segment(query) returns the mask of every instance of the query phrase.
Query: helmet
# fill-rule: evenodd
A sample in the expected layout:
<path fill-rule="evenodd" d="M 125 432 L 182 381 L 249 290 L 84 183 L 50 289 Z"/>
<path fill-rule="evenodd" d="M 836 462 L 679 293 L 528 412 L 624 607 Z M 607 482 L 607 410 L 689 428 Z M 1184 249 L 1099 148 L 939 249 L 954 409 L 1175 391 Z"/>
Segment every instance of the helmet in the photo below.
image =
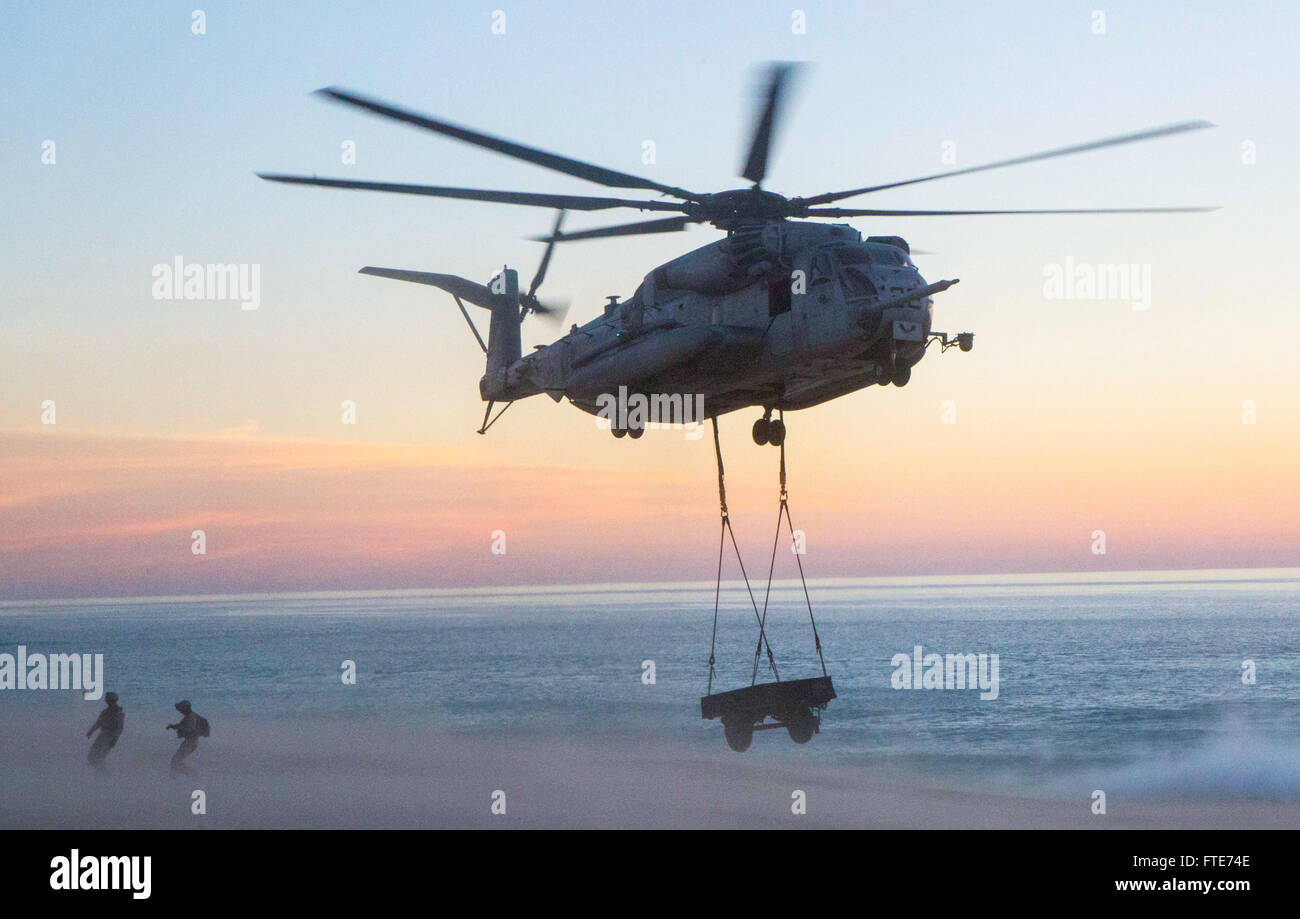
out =
<path fill-rule="evenodd" d="M 119 697 L 116 692 L 107 692 L 104 697 L 106 703 L 111 705 L 117 703 Z"/>

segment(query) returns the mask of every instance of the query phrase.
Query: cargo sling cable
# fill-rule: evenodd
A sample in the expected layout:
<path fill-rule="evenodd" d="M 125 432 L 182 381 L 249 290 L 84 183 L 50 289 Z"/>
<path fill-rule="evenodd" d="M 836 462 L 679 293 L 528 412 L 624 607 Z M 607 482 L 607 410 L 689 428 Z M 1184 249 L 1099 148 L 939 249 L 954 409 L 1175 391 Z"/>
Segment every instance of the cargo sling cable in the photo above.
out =
<path fill-rule="evenodd" d="M 782 515 L 785 518 L 789 532 L 793 553 L 797 563 L 815 645 L 823 675 L 828 676 L 821 643 L 812 609 L 808 590 L 788 505 L 787 479 L 785 457 L 785 442 L 784 437 L 779 444 L 780 458 L 779 476 L 780 490 L 778 517 L 771 556 L 768 579 L 762 614 L 760 620 L 760 632 L 765 624 L 773 577 L 776 553 L 780 540 Z M 759 651 L 756 647 L 751 686 L 756 682 L 759 655 Z M 778 410 L 778 417 L 784 425 L 782 412 Z"/>
<path fill-rule="evenodd" d="M 766 647 L 769 663 L 775 678 L 779 683 L 780 678 L 774 656 L 766 637 L 763 616 L 759 612 L 730 521 L 725 492 L 724 469 L 717 420 L 714 416 L 712 423 L 717 465 L 721 520 L 721 527 L 715 595 L 715 602 L 709 663 L 708 694 L 712 694 L 712 685 L 715 673 L 717 627 L 723 555 L 727 536 L 729 534 L 759 628 L 758 644 L 755 654 L 755 674 L 761 650 Z M 767 606 L 765 597 L 764 614 Z"/>
<path fill-rule="evenodd" d="M 786 727 L 795 742 L 805 743 L 819 730 L 820 712 L 835 694 L 825 663 L 801 560 L 795 554 L 815 645 L 822 671 L 822 677 L 782 682 L 765 628 L 777 551 L 781 535 L 781 517 L 785 518 L 793 546 L 797 551 L 797 542 L 789 509 L 784 447 L 784 440 L 780 444 L 780 502 L 763 608 L 759 611 L 730 522 L 725 493 L 725 479 L 717 421 L 713 418 L 713 430 L 718 472 L 721 525 L 707 695 L 701 699 L 702 716 L 707 719 L 721 718 L 728 744 L 739 752 L 749 748 L 753 731 Z M 759 628 L 750 687 L 714 695 L 712 691 L 716 662 L 716 641 L 723 555 L 729 534 Z M 765 648 L 775 683 L 757 684 L 758 665 Z M 765 723 L 769 715 L 776 723 Z"/>

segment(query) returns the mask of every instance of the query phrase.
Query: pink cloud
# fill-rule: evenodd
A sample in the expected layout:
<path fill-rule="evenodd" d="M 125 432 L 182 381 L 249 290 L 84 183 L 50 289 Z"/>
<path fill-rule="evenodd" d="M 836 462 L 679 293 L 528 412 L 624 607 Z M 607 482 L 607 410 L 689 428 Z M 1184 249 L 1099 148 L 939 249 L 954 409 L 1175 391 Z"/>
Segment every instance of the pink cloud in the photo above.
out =
<path fill-rule="evenodd" d="M 716 482 L 694 462 L 682 469 L 589 468 L 482 465 L 471 451 L 409 445 L 229 438 L 98 437 L 45 433 L 6 435 L 0 453 L 0 599 L 630 581 L 709 580 L 717 562 Z M 805 454 L 791 490 L 795 524 L 808 534 L 810 576 L 839 576 L 1297 565 L 1300 555 L 1289 469 L 1276 452 L 1222 450 L 1184 463 L 1181 446 L 1164 456 L 1141 451 L 990 448 L 976 452 L 954 446 L 934 449 L 921 464 L 912 451 L 888 451 L 830 470 L 822 454 Z M 765 570 L 775 522 L 774 482 L 757 458 L 728 475 L 732 516 L 748 562 Z M 1092 530 L 1107 530 L 1108 553 L 1098 557 L 1089 551 Z M 207 555 L 191 553 L 191 532 L 206 532 Z M 506 532 L 506 555 L 491 554 L 491 533 Z M 791 577 L 795 570 L 783 548 L 776 573 Z M 1250 474 L 1223 476 L 1223 467 Z"/>

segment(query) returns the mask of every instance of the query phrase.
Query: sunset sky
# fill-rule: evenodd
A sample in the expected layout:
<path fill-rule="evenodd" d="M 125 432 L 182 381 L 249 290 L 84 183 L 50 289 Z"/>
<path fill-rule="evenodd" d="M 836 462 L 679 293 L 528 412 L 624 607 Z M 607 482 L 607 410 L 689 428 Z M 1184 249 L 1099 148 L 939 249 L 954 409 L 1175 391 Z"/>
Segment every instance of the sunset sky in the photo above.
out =
<path fill-rule="evenodd" d="M 540 397 L 518 404 L 480 438 L 482 356 L 447 295 L 355 273 L 367 263 L 487 278 L 505 262 L 531 278 L 552 213 L 540 209 L 278 186 L 256 180 L 255 170 L 492 188 L 601 194 L 598 187 L 317 100 L 309 91 L 333 83 L 510 138 L 678 186 L 733 189 L 751 114 L 754 65 L 773 59 L 808 61 L 765 184 L 790 196 L 936 173 L 950 141 L 959 167 L 1198 117 L 1218 126 L 1182 137 L 889 191 L 845 206 L 932 208 L 1222 205 L 1207 215 L 855 219 L 858 230 L 906 236 L 927 279 L 962 279 L 936 300 L 936 329 L 977 333 L 972 353 L 931 351 L 905 389 L 873 388 L 788 417 L 792 512 L 808 536 L 807 571 L 815 576 L 1300 566 L 1300 402 L 1297 398 L 1300 101 L 1299 8 L 1292 4 L 807 4 L 807 34 L 792 33 L 790 4 L 619 7 L 593 3 L 375 4 L 347 8 L 205 2 L 206 35 L 191 34 L 191 6 L 24 3 L 9 11 L 3 33 L 0 204 L 0 599 L 332 589 L 710 579 L 716 562 L 717 512 L 711 439 L 655 430 L 639 441 L 616 440 L 571 406 Z M 686 233 L 572 244 L 556 253 L 543 294 L 572 301 L 571 321 L 594 317 L 607 293 L 630 294 L 650 268 L 720 235 L 702 227 Z M 733 516 L 743 546 L 763 558 L 776 512 L 776 451 L 750 442 L 751 409 L 722 419 Z M 260 265 L 261 306 L 153 299 L 153 265 L 184 260 Z M 1044 271 L 1067 262 L 1150 266 L 1151 305 L 1044 297 Z M 525 350 L 555 334 L 530 318 L 523 328 Z M 623 220 L 574 214 L 569 229 Z M 1093 34 L 1093 9 L 1105 5 L 1106 34 Z M 194 529 L 206 532 L 207 555 L 190 552 Z M 342 401 L 356 402 L 357 424 L 341 423 Z M 493 531 L 506 532 L 506 555 L 490 553 Z M 343 142 L 356 142 L 356 165 L 339 162 Z M 505 10 L 506 34 L 491 33 L 493 10 Z M 1096 529 L 1106 531 L 1106 555 L 1090 551 Z M 642 163 L 643 141 L 655 141 L 656 163 Z"/>

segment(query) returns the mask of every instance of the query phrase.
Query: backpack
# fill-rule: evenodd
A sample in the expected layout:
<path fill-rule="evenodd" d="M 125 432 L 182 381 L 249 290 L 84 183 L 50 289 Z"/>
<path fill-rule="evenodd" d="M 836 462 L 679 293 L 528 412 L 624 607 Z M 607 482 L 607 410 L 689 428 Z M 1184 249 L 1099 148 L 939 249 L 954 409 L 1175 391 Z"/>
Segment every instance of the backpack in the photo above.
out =
<path fill-rule="evenodd" d="M 195 713 L 196 721 L 195 736 L 206 738 L 210 736 L 210 726 L 208 720 L 202 716 Z"/>

